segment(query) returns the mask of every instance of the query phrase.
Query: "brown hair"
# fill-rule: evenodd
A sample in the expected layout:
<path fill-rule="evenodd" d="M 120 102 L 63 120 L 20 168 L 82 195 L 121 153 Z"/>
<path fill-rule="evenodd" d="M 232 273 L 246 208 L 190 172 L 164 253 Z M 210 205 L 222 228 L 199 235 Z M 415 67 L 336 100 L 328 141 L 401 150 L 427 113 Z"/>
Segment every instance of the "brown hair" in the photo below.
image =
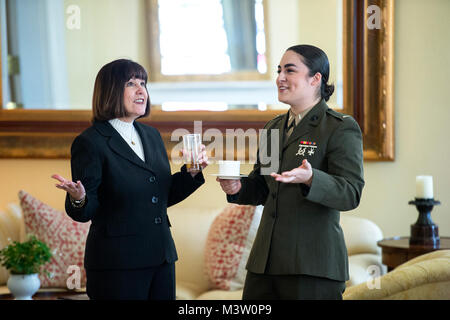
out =
<path fill-rule="evenodd" d="M 93 121 L 104 121 L 128 116 L 124 103 L 124 92 L 126 82 L 134 78 L 143 79 L 147 84 L 147 73 L 143 67 L 137 63 L 127 59 L 118 59 L 103 66 L 98 73 L 95 81 L 92 104 L 93 112 Z M 140 117 L 147 117 L 150 112 L 150 98 L 147 102 L 145 114 Z"/>

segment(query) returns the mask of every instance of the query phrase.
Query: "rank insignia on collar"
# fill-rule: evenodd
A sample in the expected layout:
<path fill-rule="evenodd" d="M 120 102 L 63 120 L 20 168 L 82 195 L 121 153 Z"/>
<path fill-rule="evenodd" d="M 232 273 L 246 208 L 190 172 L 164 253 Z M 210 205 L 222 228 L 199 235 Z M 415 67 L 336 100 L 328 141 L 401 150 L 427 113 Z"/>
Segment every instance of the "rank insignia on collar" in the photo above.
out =
<path fill-rule="evenodd" d="M 315 150 L 317 147 L 315 142 L 305 141 L 300 141 L 299 148 L 299 149 L 296 154 L 296 155 L 301 156 L 305 156 L 306 151 L 310 157 L 311 156 L 314 155 L 315 151 Z"/>

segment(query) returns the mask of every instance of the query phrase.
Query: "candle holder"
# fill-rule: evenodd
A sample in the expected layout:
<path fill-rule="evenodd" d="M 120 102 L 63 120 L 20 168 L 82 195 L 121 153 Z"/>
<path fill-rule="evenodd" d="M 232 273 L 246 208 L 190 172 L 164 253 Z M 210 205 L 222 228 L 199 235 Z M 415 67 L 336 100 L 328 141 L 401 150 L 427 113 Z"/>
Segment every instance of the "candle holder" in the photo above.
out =
<path fill-rule="evenodd" d="M 440 242 L 438 226 L 434 224 L 431 218 L 431 212 L 434 206 L 440 204 L 440 201 L 433 200 L 435 198 L 427 199 L 415 198 L 415 201 L 409 201 L 408 204 L 415 205 L 419 213 L 418 219 L 415 224 L 411 225 L 411 235 L 409 241 L 410 245 L 416 245 L 429 246 L 433 248 L 440 248 Z"/>

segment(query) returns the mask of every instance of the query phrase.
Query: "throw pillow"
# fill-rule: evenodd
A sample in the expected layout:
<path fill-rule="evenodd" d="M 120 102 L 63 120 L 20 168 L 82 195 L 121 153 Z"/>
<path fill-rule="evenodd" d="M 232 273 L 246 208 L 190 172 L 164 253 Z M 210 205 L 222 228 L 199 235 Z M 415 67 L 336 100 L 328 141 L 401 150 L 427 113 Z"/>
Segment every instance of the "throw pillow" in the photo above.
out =
<path fill-rule="evenodd" d="M 90 223 L 79 223 L 74 221 L 64 212 L 56 210 L 48 205 L 35 198 L 26 192 L 21 190 L 19 193 L 19 198 L 23 213 L 26 234 L 33 234 L 40 240 L 45 242 L 50 248 L 53 254 L 51 261 L 42 267 L 50 273 L 50 278 L 45 272 L 41 272 L 39 276 L 41 283 L 41 287 L 59 287 L 68 288 L 67 280 L 77 271 L 76 266 L 79 267 L 81 278 L 80 283 L 83 288 L 86 282 L 86 277 L 83 265 L 85 245 L 87 234 L 89 229 Z M 69 279 L 75 285 L 77 283 L 71 279 Z"/>
<path fill-rule="evenodd" d="M 225 290 L 237 290 L 243 288 L 246 273 L 244 269 L 260 222 L 263 206 L 257 206 L 229 204 L 215 219 L 210 228 L 207 238 L 205 250 L 205 265 L 207 274 L 211 282 L 213 288 Z"/>

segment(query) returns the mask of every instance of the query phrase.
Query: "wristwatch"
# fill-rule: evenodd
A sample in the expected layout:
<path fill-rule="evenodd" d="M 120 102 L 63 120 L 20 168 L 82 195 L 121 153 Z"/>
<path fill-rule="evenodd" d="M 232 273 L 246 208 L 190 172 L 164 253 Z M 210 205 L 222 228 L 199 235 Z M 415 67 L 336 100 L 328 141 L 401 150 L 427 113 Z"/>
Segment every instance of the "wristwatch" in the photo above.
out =
<path fill-rule="evenodd" d="M 84 206 L 86 197 L 85 195 L 81 200 L 77 200 L 73 199 L 69 194 L 70 200 L 70 201 L 73 207 L 78 208 L 80 208 Z"/>

